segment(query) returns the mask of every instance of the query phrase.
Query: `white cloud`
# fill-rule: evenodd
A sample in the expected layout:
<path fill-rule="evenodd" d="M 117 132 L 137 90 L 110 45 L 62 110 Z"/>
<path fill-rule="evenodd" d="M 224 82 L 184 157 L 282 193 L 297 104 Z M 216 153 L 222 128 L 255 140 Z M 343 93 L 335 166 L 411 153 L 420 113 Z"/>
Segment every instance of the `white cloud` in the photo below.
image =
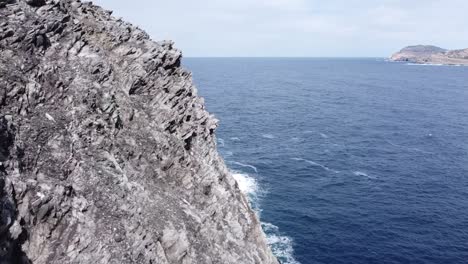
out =
<path fill-rule="evenodd" d="M 457 48 L 468 47 L 468 20 L 465 13 L 468 8 L 468 1 L 464 0 L 346 0 L 207 0 L 190 1 L 186 0 L 161 1 L 157 0 L 141 0 L 130 3 L 125 0 L 96 0 L 97 3 L 114 10 L 116 15 L 122 16 L 146 29 L 155 39 L 173 39 L 186 55 L 195 56 L 385 56 L 405 45 L 423 43 L 440 45 L 449 48 Z"/>

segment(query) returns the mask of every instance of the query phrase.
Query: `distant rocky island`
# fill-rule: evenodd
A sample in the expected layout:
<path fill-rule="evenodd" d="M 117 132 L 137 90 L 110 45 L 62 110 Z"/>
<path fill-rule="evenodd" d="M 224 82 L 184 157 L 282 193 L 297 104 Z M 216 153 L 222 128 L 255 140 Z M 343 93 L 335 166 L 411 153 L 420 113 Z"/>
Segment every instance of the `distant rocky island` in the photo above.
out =
<path fill-rule="evenodd" d="M 468 65 L 468 49 L 453 50 L 449 50 L 434 46 L 428 45 L 418 45 L 414 46 L 409 46 L 404 48 L 390 57 L 390 60 L 393 61 L 408 62 L 422 64 L 432 64 L 455 65 Z"/>

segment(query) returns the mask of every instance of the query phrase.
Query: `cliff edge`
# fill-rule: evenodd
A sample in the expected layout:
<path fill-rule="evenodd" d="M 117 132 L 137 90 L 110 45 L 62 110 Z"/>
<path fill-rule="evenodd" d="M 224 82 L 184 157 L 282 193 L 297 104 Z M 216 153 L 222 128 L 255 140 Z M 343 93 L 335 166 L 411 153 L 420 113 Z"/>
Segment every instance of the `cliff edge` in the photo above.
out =
<path fill-rule="evenodd" d="M 404 48 L 390 57 L 390 60 L 393 61 L 408 62 L 422 64 L 432 64 L 455 65 L 468 65 L 468 49 L 454 50 L 448 50 L 434 46 L 426 45 L 418 45 L 414 46 L 411 46 Z"/>
<path fill-rule="evenodd" d="M 218 121 L 204 109 L 204 104 L 192 83 L 191 74 L 180 66 L 181 52 L 173 48 L 173 42 L 153 42 L 144 31 L 111 16 L 111 12 L 77 0 L 0 0 L 0 263 L 198 263 L 278 263 L 268 247 L 258 220 L 216 150 L 215 130 Z"/>

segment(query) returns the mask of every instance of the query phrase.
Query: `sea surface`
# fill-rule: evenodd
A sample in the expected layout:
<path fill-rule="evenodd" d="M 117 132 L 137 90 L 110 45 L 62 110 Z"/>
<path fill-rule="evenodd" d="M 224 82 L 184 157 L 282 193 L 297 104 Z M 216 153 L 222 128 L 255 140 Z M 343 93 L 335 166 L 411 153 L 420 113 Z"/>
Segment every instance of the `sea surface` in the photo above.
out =
<path fill-rule="evenodd" d="M 281 261 L 288 264 L 331 263 L 468 263 L 468 67 L 424 66 L 388 62 L 382 59 L 200 58 L 188 58 L 182 63 L 192 71 L 200 95 L 204 97 L 208 111 L 213 112 L 220 121 L 217 133 L 219 150 L 260 217 L 272 248 Z"/>

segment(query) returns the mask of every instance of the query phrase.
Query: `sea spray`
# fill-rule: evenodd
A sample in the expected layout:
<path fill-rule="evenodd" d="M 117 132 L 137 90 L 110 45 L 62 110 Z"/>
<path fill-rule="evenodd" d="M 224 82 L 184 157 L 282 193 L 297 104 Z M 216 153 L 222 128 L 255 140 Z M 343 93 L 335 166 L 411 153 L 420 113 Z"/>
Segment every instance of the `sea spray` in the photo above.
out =
<path fill-rule="evenodd" d="M 264 231 L 267 235 L 267 242 L 271 249 L 274 255 L 280 259 L 281 263 L 288 264 L 300 264 L 296 259 L 295 261 L 294 255 L 293 242 L 291 238 L 287 236 L 281 235 L 278 227 L 270 223 L 262 222 L 261 224 Z"/>
<path fill-rule="evenodd" d="M 266 235 L 268 245 L 269 245 L 274 255 L 280 260 L 282 264 L 300 264 L 294 257 L 293 240 L 289 237 L 281 234 L 278 227 L 268 222 L 261 222 L 261 225 Z M 231 171 L 231 174 L 238 184 L 239 188 L 248 198 L 249 202 L 257 215 L 260 219 L 260 197 L 266 194 L 265 190 L 260 188 L 259 184 L 254 177 L 248 174 L 237 171 Z"/>

